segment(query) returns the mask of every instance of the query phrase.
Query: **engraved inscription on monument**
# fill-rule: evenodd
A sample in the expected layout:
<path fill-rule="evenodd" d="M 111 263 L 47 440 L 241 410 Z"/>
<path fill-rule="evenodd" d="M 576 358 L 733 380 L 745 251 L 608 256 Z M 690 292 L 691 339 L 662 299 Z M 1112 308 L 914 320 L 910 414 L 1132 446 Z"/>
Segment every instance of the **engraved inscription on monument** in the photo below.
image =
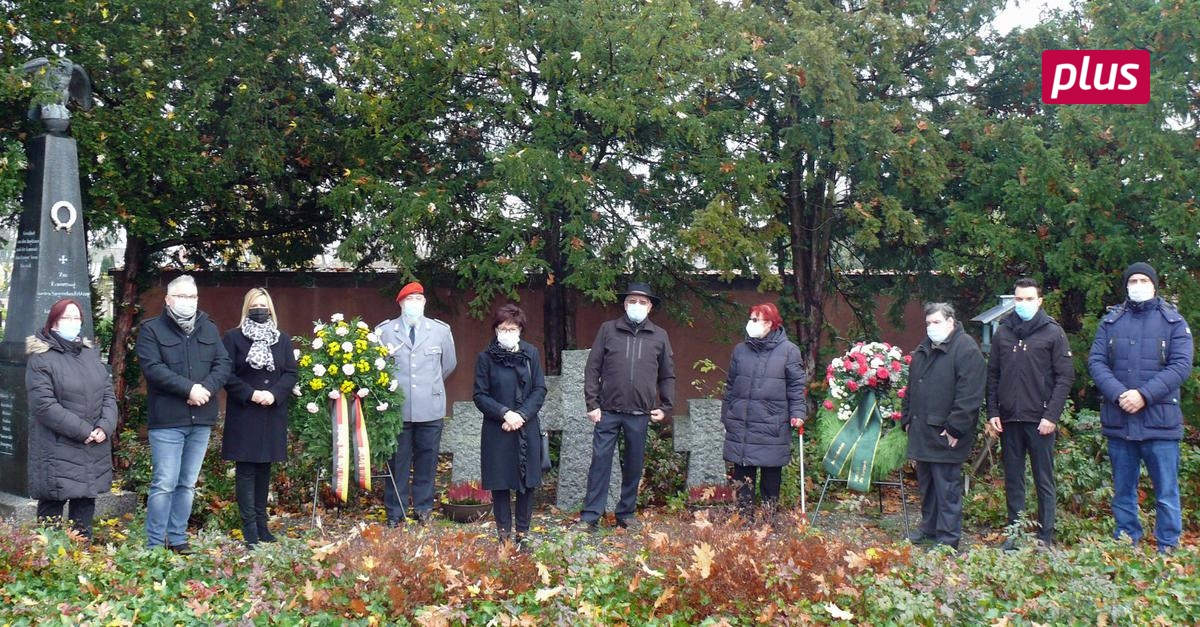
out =
<path fill-rule="evenodd" d="M 11 456 L 15 455 L 15 439 L 16 437 L 13 418 L 13 395 L 7 390 L 0 390 L 0 455 Z"/>

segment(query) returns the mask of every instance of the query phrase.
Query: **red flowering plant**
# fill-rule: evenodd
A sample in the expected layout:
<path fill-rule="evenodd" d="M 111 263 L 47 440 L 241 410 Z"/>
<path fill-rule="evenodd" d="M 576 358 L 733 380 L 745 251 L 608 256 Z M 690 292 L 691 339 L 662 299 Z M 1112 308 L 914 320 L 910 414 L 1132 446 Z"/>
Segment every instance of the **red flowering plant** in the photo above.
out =
<path fill-rule="evenodd" d="M 907 355 L 898 347 L 885 342 L 857 342 L 844 354 L 833 359 L 827 367 L 825 376 L 829 391 L 818 412 L 818 436 L 827 449 L 844 429 L 864 401 L 870 400 L 881 421 L 880 436 L 874 450 L 872 477 L 878 479 L 892 472 L 904 462 L 907 440 L 903 430 L 898 428 L 902 415 L 902 405 L 907 385 L 911 355 Z"/>
<path fill-rule="evenodd" d="M 445 503 L 464 505 L 478 505 L 492 502 L 492 496 L 491 491 L 482 488 L 477 481 L 455 482 L 448 486 L 445 498 Z"/>

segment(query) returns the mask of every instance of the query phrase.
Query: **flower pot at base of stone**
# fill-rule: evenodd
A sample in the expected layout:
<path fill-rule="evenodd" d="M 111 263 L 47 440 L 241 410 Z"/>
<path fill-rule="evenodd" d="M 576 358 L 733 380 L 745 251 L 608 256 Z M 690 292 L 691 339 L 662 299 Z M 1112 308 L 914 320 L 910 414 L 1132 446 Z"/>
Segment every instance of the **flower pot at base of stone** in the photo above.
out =
<path fill-rule="evenodd" d="M 477 521 L 484 517 L 491 512 L 492 507 L 490 503 L 461 504 L 457 503 L 442 503 L 441 506 L 443 512 L 447 518 L 455 522 L 462 523 L 468 523 Z"/>

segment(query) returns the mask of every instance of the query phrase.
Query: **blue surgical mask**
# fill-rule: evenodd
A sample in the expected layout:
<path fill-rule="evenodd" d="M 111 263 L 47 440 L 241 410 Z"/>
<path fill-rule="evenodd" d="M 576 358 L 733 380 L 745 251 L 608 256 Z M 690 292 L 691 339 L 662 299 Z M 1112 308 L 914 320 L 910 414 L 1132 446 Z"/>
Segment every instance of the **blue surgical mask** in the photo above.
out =
<path fill-rule="evenodd" d="M 645 320 L 649 312 L 649 306 L 642 304 L 633 303 L 626 305 L 626 313 L 630 320 L 636 324 L 639 324 Z"/>
<path fill-rule="evenodd" d="M 81 329 L 82 321 L 78 320 L 72 320 L 60 319 L 55 330 L 56 333 L 65 340 L 69 341 L 73 341 L 79 336 Z"/>
<path fill-rule="evenodd" d="M 1023 301 L 1015 303 L 1015 312 L 1021 320 L 1026 321 L 1030 320 L 1037 312 L 1039 308 L 1035 301 L 1031 302 Z"/>

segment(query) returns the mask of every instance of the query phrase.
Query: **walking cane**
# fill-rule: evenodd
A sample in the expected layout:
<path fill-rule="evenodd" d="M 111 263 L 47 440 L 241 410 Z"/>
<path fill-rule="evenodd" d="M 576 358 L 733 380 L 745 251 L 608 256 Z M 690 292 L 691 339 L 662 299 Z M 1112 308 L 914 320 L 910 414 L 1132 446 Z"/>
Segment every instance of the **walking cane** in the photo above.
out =
<path fill-rule="evenodd" d="M 804 444 L 804 426 L 802 422 L 797 428 L 800 454 L 800 495 L 802 516 L 803 515 L 807 521 L 806 503 L 805 457 Z"/>

